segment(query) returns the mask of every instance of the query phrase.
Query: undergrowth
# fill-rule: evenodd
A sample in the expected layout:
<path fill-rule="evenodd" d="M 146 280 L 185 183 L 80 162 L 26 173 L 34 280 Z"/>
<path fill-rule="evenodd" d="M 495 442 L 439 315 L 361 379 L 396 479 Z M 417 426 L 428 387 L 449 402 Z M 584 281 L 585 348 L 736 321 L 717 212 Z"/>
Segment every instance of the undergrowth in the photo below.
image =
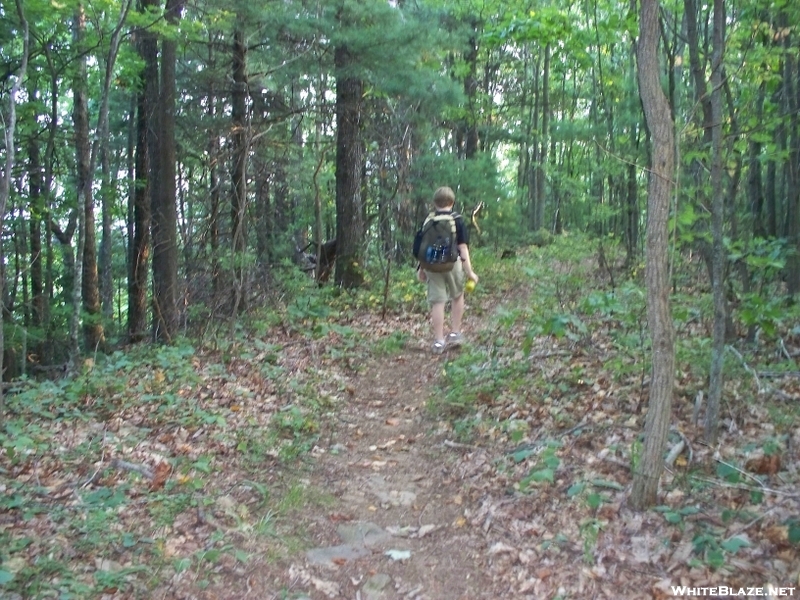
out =
<path fill-rule="evenodd" d="M 9 388 L 0 436 L 0 508 L 12 524 L 0 531 L 0 591 L 29 597 L 85 597 L 112 590 L 139 596 L 189 571 L 202 583 L 217 570 L 247 563 L 256 539 L 268 540 L 272 559 L 295 551 L 306 542 L 286 524 L 298 505 L 327 503 L 326 495 L 298 483 L 307 454 L 319 443 L 325 424 L 348 397 L 347 378 L 372 357 L 391 358 L 416 341 L 404 322 L 427 323 L 424 291 L 408 267 L 395 269 L 386 290 L 382 273 L 374 272 L 367 287 L 353 292 L 288 277 L 274 305 L 247 315 L 233 331 L 222 326 L 169 346 L 140 346 L 86 360 L 76 376 L 52 381 L 19 380 Z M 596 269 L 595 244 L 576 236 L 558 236 L 545 246 L 521 249 L 511 259 L 500 259 L 495 251 L 475 249 L 472 258 L 481 283 L 468 300 L 469 344 L 444 358 L 438 388 L 431 396 L 430 409 L 451 423 L 454 436 L 465 443 L 492 440 L 509 448 L 498 464 L 515 492 L 531 494 L 564 478 L 567 445 L 600 425 L 596 414 L 616 412 L 632 432 L 646 407 L 650 354 L 644 285 L 634 276 Z M 742 331 L 757 328 L 753 343 L 735 342 L 726 356 L 726 412 L 735 418 L 752 410 L 759 397 L 754 372 L 778 374 L 797 370 L 780 349 L 785 340 L 796 336 L 797 308 L 776 311 L 774 296 L 767 302 L 748 297 L 733 315 Z M 732 513 L 718 506 L 709 479 L 742 484 L 741 468 L 752 453 L 779 454 L 798 419 L 796 402 L 761 402 L 771 427 L 730 452 L 730 469 L 691 464 L 669 484 L 696 502 L 658 508 L 670 526 L 681 528 L 696 506 L 742 522 L 759 516 L 758 498 Z M 705 382 L 709 362 L 711 307 L 707 287 L 686 277 L 672 297 L 677 340 L 676 411 L 685 420 Z M 612 500 L 620 484 L 605 476 L 566 482 L 568 494 L 589 511 L 580 528 L 585 555 L 590 558 L 604 525 L 596 513 Z M 739 548 L 736 540 L 720 539 L 713 527 L 696 532 L 694 559 L 719 569 Z M 627 465 L 635 463 L 639 439 L 632 435 L 614 437 L 605 450 Z M 268 477 L 271 469 L 289 465 L 294 478 L 280 485 Z M 194 548 L 180 530 L 204 530 L 204 543 Z M 617 248 L 604 247 L 610 264 L 620 264 Z"/>

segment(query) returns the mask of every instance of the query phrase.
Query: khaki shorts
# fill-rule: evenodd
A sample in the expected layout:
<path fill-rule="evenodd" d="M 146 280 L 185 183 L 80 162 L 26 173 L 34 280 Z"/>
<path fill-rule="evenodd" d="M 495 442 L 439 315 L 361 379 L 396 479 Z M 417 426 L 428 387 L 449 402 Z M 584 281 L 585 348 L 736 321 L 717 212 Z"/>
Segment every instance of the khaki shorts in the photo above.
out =
<path fill-rule="evenodd" d="M 465 277 L 461 260 L 457 260 L 452 270 L 444 273 L 436 273 L 425 270 L 428 287 L 428 300 L 429 304 L 443 303 L 456 298 L 462 295 L 464 291 Z"/>

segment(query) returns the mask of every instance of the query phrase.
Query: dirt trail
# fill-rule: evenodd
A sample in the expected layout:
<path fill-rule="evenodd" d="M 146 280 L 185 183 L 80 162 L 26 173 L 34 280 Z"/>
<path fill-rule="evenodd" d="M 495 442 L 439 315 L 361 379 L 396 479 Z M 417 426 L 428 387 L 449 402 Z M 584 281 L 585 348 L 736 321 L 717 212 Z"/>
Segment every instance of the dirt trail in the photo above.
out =
<path fill-rule="evenodd" d="M 434 358 L 422 348 L 414 348 L 389 358 L 369 360 L 351 380 L 351 398 L 325 434 L 316 457 L 316 464 L 307 475 L 310 485 L 324 489 L 337 497 L 338 503 L 319 522 L 314 537 L 318 546 L 288 568 L 294 585 L 310 598 L 361 598 L 365 600 L 401 598 L 428 600 L 499 598 L 487 574 L 485 541 L 479 531 L 468 525 L 470 499 L 462 493 L 459 465 L 464 450 L 445 443 L 445 435 L 425 406 L 441 366 L 448 356 Z"/>

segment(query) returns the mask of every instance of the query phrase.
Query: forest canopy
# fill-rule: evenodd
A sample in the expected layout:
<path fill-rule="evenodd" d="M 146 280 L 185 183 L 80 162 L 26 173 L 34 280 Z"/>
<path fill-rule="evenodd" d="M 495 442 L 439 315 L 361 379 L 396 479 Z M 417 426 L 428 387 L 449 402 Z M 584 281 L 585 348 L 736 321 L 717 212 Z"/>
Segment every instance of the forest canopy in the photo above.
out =
<path fill-rule="evenodd" d="M 650 137 L 635 76 L 639 13 L 630 3 L 595 0 L 574 3 L 477 0 L 266 2 L 158 0 L 19 0 L 0 5 L 0 79 L 3 121 L 2 266 L 6 378 L 121 342 L 152 339 L 165 341 L 213 319 L 235 319 L 295 277 L 308 277 L 355 289 L 380 276 L 387 260 L 411 265 L 410 241 L 439 184 L 455 188 L 461 213 L 479 210 L 473 244 L 500 250 L 571 230 L 606 238 L 624 248 L 625 268 L 633 274 L 643 260 Z M 718 54 L 721 124 L 713 120 L 713 5 L 688 0 L 661 3 L 658 75 L 674 121 L 677 170 L 669 206 L 670 266 L 677 252 L 698 252 L 712 273 L 712 129 L 720 125 L 721 194 L 724 198 L 725 279 L 754 324 L 763 321 L 771 302 L 800 290 L 798 187 L 800 148 L 797 6 L 788 2 L 722 2 L 724 51 Z"/>

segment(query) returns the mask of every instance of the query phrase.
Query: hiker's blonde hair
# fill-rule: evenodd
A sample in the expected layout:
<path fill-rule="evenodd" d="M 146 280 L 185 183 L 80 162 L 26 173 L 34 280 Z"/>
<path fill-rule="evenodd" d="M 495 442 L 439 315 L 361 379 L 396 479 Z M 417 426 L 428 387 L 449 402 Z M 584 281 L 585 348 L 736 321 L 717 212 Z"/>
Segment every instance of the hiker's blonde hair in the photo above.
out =
<path fill-rule="evenodd" d="M 443 186 L 437 189 L 433 197 L 433 202 L 436 208 L 441 209 L 446 209 L 452 207 L 455 203 L 455 195 L 453 191 L 450 187 Z"/>

